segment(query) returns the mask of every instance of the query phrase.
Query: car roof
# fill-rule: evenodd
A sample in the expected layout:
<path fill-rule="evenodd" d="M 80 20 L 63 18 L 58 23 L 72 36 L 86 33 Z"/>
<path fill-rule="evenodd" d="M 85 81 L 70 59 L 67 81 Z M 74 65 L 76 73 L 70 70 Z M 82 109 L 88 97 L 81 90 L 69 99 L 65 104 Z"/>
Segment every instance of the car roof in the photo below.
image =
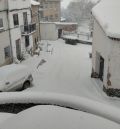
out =
<path fill-rule="evenodd" d="M 19 113 L 6 121 L 0 125 L 0 129 L 102 129 L 120 129 L 120 125 L 114 122 L 101 117 L 97 116 L 84 112 L 76 110 L 66 108 L 57 106 L 47 105 L 39 105 L 41 106 L 36 106 Z"/>
<path fill-rule="evenodd" d="M 27 71 L 27 67 L 25 65 L 17 64 L 10 64 L 12 65 L 8 65 L 1 67 L 0 68 L 0 80 L 4 78 L 5 75 L 5 77 L 8 76 L 10 73 L 10 75 L 15 72 L 18 71 L 25 70 L 26 69 Z"/>

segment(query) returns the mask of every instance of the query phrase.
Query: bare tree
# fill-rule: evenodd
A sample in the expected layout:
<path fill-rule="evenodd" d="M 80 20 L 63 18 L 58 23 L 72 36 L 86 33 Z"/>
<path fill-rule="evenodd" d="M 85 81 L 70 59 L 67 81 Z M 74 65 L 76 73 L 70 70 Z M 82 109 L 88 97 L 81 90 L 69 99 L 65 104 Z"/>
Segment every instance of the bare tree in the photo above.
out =
<path fill-rule="evenodd" d="M 94 5 L 94 3 L 93 3 L 89 0 L 78 0 L 74 1 L 70 2 L 70 3 L 67 8 L 68 9 L 63 9 L 62 12 L 63 17 L 65 17 L 67 21 L 76 22 L 79 24 L 83 23 L 81 22 L 89 21 L 91 18 L 91 11 Z"/>

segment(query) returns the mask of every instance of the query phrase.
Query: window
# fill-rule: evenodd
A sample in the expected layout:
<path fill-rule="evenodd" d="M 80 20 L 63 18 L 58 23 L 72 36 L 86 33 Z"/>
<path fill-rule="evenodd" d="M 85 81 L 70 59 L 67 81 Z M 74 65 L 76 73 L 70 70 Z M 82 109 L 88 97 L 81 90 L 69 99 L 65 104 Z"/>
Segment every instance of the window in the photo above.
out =
<path fill-rule="evenodd" d="M 40 11 L 40 18 L 43 18 L 44 17 L 43 12 L 44 11 Z"/>
<path fill-rule="evenodd" d="M 37 39 L 35 37 L 35 45 L 37 43 Z"/>
<path fill-rule="evenodd" d="M 50 15 L 50 20 L 53 20 L 53 15 Z"/>
<path fill-rule="evenodd" d="M 55 14 L 55 18 L 58 18 L 58 14 Z"/>
<path fill-rule="evenodd" d="M 46 15 L 45 20 L 46 21 L 48 21 L 48 17 Z"/>
<path fill-rule="evenodd" d="M 10 57 L 11 53 L 10 55 L 10 46 L 8 46 L 4 48 L 5 59 Z"/>
<path fill-rule="evenodd" d="M 27 25 L 28 24 L 27 13 L 28 12 L 23 12 L 23 17 L 24 25 Z"/>
<path fill-rule="evenodd" d="M 18 14 L 13 14 L 13 18 L 14 26 L 15 26 L 19 25 Z"/>
<path fill-rule="evenodd" d="M 0 18 L 0 29 L 3 28 L 3 19 Z"/>
<path fill-rule="evenodd" d="M 25 46 L 28 47 L 30 43 L 29 42 L 29 36 L 25 36 Z"/>

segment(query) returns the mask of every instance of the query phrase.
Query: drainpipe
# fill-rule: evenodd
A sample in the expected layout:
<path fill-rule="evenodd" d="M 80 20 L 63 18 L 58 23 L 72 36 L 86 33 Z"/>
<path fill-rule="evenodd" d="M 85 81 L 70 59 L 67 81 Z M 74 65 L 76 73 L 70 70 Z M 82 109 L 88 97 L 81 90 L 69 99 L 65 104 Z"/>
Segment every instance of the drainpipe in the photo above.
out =
<path fill-rule="evenodd" d="M 12 58 L 11 56 L 12 63 L 13 61 L 13 52 L 12 43 L 11 34 L 10 29 L 11 31 L 10 27 L 10 23 L 9 14 L 9 4 L 7 0 L 7 14 L 8 26 L 9 35 L 10 43 L 11 50 L 11 54 Z"/>
<path fill-rule="evenodd" d="M 39 38 L 41 42 L 41 37 L 40 24 L 40 13 L 39 8 L 41 7 L 38 7 L 38 20 L 39 24 L 38 22 L 39 26 Z"/>

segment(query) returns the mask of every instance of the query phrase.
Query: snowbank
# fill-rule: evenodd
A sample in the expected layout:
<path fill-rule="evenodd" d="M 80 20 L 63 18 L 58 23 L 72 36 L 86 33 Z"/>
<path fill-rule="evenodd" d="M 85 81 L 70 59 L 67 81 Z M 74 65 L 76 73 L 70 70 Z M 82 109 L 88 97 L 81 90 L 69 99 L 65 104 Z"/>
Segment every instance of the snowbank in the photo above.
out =
<path fill-rule="evenodd" d="M 61 107 L 56 106 L 44 105 L 39 105 L 41 106 L 36 106 L 27 110 L 24 111 L 14 116 L 10 119 L 6 121 L 2 124 L 0 126 L 1 129 L 119 129 L 120 127 L 120 125 L 116 123 L 100 117 L 83 112 L 69 109 Z"/>
<path fill-rule="evenodd" d="M 2 123 L 9 118 L 10 118 L 14 116 L 14 114 L 6 113 L 0 113 L 0 125 Z"/>
<path fill-rule="evenodd" d="M 120 31 L 119 27 L 120 21 L 120 17 L 118 12 L 120 12 L 120 1 L 118 0 L 102 0 L 101 2 L 94 7 L 92 11 L 93 13 L 93 15 L 97 20 L 105 32 L 107 36 L 114 38 L 118 38 L 119 40 L 120 36 Z"/>
<path fill-rule="evenodd" d="M 63 38 L 68 39 L 74 40 L 78 40 L 77 36 L 68 35 L 64 35 Z"/>
<path fill-rule="evenodd" d="M 108 119 L 118 123 L 120 124 L 120 110 L 117 108 L 110 105 L 103 104 L 96 101 L 90 100 L 89 99 L 76 96 L 66 95 L 62 94 L 50 93 L 30 92 L 20 92 L 18 93 L 1 93 L 0 96 L 0 104 L 13 103 L 26 103 L 45 104 L 58 105 L 62 106 L 69 107 L 80 110 L 85 111 L 89 113 L 97 115 Z"/>

